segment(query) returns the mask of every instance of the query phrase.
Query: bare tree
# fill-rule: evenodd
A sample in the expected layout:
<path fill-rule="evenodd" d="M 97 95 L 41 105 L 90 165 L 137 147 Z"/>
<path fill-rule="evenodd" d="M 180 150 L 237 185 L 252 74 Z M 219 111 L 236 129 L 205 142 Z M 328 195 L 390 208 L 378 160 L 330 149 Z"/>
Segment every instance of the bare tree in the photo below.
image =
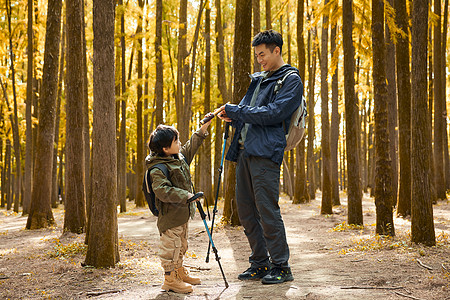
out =
<path fill-rule="evenodd" d="M 49 0 L 48 7 L 45 45 L 42 90 L 40 95 L 39 116 L 39 120 L 36 145 L 36 156 L 33 183 L 31 207 L 26 226 L 27 229 L 35 229 L 47 227 L 54 224 L 54 220 L 51 208 L 52 182 L 52 176 L 53 148 L 55 129 L 55 111 L 57 93 L 59 56 L 62 2 L 59 0 Z"/>
<path fill-rule="evenodd" d="M 117 198 L 117 182 L 115 128 L 114 69 L 114 29 L 115 1 L 93 0 L 93 27 L 94 33 L 93 48 L 94 52 L 93 61 L 94 68 L 93 79 L 94 94 L 93 111 L 93 128 L 92 183 L 92 203 L 89 229 L 88 246 L 85 264 L 97 267 L 114 267 L 119 260 L 118 243 L 119 245 L 116 202 Z"/>
<path fill-rule="evenodd" d="M 374 108 L 375 122 L 375 157 L 376 161 L 375 182 L 376 228 L 376 234 L 395 236 L 393 217 L 392 176 L 390 156 L 389 157 L 390 145 L 388 129 L 387 102 L 387 95 L 385 59 L 386 54 L 384 32 L 384 4 L 383 0 L 372 0 L 372 37 L 373 61 Z"/>
<path fill-rule="evenodd" d="M 344 62 L 344 78 L 345 98 L 346 140 L 347 162 L 348 186 L 348 224 L 363 224 L 362 205 L 360 179 L 359 156 L 359 150 L 357 136 L 359 134 L 358 121 L 358 103 L 355 96 L 354 83 L 354 69 L 355 65 L 354 54 L 354 49 L 352 35 L 352 22 L 353 18 L 352 5 L 352 0 L 343 0 L 343 40 Z"/>
<path fill-rule="evenodd" d="M 82 12 L 83 9 L 82 0 L 75 0 L 67 3 L 67 12 L 66 16 L 67 32 L 67 67 L 66 84 L 67 97 L 66 104 L 66 159 L 65 178 L 66 188 L 65 209 L 64 230 L 76 233 L 81 233 L 85 231 L 86 219 L 86 213 L 85 176 L 84 172 L 85 166 L 83 126 L 84 77 L 83 70 L 83 52 L 82 31 L 83 27 Z"/>
<path fill-rule="evenodd" d="M 428 16 L 428 1 L 414 1 L 412 8 L 412 48 L 411 79 L 415 83 L 412 87 L 412 108 L 415 114 L 412 114 L 411 130 L 412 144 L 411 142 L 412 190 L 411 221 L 411 238 L 414 243 L 422 243 L 430 246 L 435 245 L 435 235 L 433 219 L 433 213 L 430 184 L 433 179 L 433 175 L 430 171 L 431 135 L 431 123 L 428 119 L 427 94 L 427 70 Z"/>

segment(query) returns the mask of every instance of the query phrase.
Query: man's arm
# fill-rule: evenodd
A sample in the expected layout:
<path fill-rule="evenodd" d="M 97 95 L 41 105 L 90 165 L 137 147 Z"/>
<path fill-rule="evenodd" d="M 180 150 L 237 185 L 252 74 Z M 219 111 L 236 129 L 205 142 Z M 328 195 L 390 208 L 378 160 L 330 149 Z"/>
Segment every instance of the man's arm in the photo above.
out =
<path fill-rule="evenodd" d="M 300 100 L 303 94 L 303 85 L 299 76 L 288 76 L 285 81 L 283 87 L 281 88 L 276 96 L 275 101 L 271 102 L 265 106 L 255 107 L 244 105 L 234 105 L 228 104 L 223 106 L 224 113 L 221 114 L 230 120 L 240 120 L 246 123 L 261 125 L 271 125 L 280 123 L 287 118 L 297 109 L 300 104 Z"/>

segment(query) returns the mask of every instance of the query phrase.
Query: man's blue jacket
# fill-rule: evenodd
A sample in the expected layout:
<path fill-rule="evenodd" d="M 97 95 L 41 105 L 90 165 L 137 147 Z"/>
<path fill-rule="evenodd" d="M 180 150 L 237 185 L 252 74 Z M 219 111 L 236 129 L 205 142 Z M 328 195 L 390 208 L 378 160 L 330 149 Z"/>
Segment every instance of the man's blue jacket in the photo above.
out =
<path fill-rule="evenodd" d="M 284 151 L 286 145 L 285 132 L 289 127 L 290 119 L 294 111 L 299 107 L 303 92 L 303 84 L 296 68 L 289 65 L 285 64 L 267 79 L 262 78 L 266 72 L 258 72 L 251 75 L 251 82 L 246 94 L 238 105 L 228 104 L 224 107 L 228 117 L 232 119 L 231 125 L 235 128 L 235 132 L 231 145 L 227 154 L 226 159 L 232 161 L 237 161 L 238 154 L 240 145 L 238 141 L 240 137 L 241 131 L 245 123 L 249 123 L 249 127 L 247 133 L 244 146 L 247 155 L 266 158 L 270 159 L 279 165 L 281 165 L 283 159 Z M 295 70 L 297 73 L 289 75 L 285 80 L 281 89 L 276 94 L 274 91 L 277 81 L 282 79 L 288 70 Z M 255 106 L 250 106 L 250 102 L 254 91 L 258 84 L 262 80 Z M 283 120 L 286 124 L 283 128 Z"/>

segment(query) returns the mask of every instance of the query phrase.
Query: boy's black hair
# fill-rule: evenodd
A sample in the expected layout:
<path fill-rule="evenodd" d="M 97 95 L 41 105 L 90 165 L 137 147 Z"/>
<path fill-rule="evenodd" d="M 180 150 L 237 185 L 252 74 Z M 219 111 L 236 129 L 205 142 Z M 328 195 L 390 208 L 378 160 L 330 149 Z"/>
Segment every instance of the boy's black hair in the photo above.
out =
<path fill-rule="evenodd" d="M 254 47 L 259 45 L 264 44 L 269 48 L 272 53 L 276 47 L 278 46 L 280 49 L 280 53 L 282 53 L 282 48 L 283 42 L 282 35 L 276 31 L 275 31 L 271 29 L 269 30 L 263 31 L 259 33 L 253 38 L 252 45 Z"/>
<path fill-rule="evenodd" d="M 179 132 L 173 126 L 169 126 L 160 124 L 151 134 L 149 140 L 148 146 L 151 152 L 160 155 L 164 155 L 163 148 L 170 147 L 173 141 L 178 141 Z"/>

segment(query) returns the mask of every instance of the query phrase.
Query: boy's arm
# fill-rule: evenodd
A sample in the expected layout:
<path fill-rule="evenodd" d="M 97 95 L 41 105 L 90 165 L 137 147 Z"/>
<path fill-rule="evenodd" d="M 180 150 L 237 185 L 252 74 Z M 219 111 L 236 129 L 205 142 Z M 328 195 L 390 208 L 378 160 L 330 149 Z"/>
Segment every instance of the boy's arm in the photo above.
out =
<path fill-rule="evenodd" d="M 188 164 L 192 161 L 194 156 L 204 140 L 208 134 L 207 129 L 211 123 L 212 119 L 204 124 L 191 136 L 190 140 L 185 143 L 182 147 L 180 151 L 183 156 L 185 157 Z"/>
<path fill-rule="evenodd" d="M 155 195 L 159 200 L 163 202 L 180 203 L 186 203 L 189 198 L 192 197 L 192 193 L 188 192 L 187 190 L 181 189 L 172 185 L 171 181 L 166 178 L 162 171 L 157 168 L 151 170 L 150 175 L 152 179 L 152 188 Z"/>

